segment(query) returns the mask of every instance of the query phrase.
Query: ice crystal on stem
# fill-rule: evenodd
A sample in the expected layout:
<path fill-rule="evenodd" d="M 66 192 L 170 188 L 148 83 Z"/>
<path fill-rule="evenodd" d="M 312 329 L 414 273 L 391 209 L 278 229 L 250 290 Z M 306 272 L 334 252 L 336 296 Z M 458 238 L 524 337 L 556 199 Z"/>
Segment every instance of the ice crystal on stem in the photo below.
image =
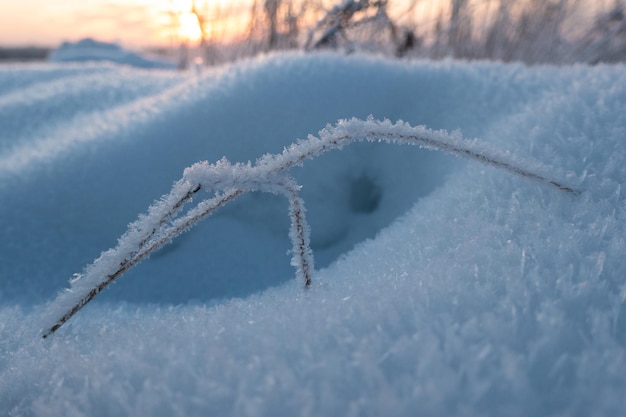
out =
<path fill-rule="evenodd" d="M 310 243 L 310 230 L 306 220 L 304 202 L 299 194 L 300 187 L 288 173 L 291 168 L 331 150 L 340 149 L 352 143 L 362 141 L 415 145 L 432 150 L 438 150 L 475 160 L 523 177 L 535 180 L 564 192 L 577 195 L 578 191 L 564 184 L 551 169 L 538 162 L 520 158 L 494 148 L 481 141 L 464 139 L 459 132 L 434 131 L 422 126 L 413 127 L 402 121 L 393 123 L 388 120 L 380 121 L 369 118 L 365 120 L 353 119 L 340 121 L 335 125 L 329 125 L 315 136 L 297 142 L 276 155 L 268 154 L 258 159 L 255 164 L 230 163 L 225 157 L 212 165 L 204 160 L 185 169 L 183 178 L 174 184 L 170 193 L 153 204 L 145 215 L 129 225 L 127 232 L 120 238 L 116 247 L 105 252 L 74 279 L 70 281 L 71 287 L 60 294 L 47 308 L 45 320 L 54 320 L 45 326 L 44 339 L 52 334 L 115 279 L 183 232 L 227 203 L 247 192 L 260 191 L 284 195 L 288 198 L 291 224 L 289 235 L 292 245 L 292 264 L 296 270 L 296 275 L 306 287 L 310 286 L 314 272 L 314 261 Z M 183 214 L 182 209 L 202 190 L 215 193 L 213 197 L 203 200 Z"/>

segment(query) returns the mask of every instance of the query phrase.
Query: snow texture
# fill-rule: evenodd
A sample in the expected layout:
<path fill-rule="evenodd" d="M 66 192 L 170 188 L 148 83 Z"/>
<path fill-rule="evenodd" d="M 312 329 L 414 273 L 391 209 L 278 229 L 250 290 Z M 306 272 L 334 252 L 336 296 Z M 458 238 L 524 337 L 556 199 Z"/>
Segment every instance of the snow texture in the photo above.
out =
<path fill-rule="evenodd" d="M 104 61 L 141 68 L 152 69 L 175 69 L 176 67 L 173 63 L 160 59 L 149 58 L 126 50 L 116 44 L 99 41 L 90 38 L 86 38 L 76 42 L 65 42 L 56 49 L 51 52 L 48 58 L 50 62 L 79 62 Z"/>
<path fill-rule="evenodd" d="M 93 64 L 0 66 L 0 410 L 2 416 L 393 415 L 486 416 L 569 415 L 620 416 L 626 408 L 626 215 L 621 185 L 626 179 L 626 73 L 623 66 L 529 67 L 488 63 L 390 61 L 354 56 L 284 54 L 265 57 L 196 75 Z M 332 121 L 369 116 L 460 132 L 467 138 L 479 137 L 486 148 L 508 150 L 507 161 L 540 161 L 533 168 L 580 191 L 577 195 L 505 174 L 503 170 L 421 149 L 364 142 L 318 157 L 290 171 L 302 188 L 318 270 L 308 291 L 294 279 L 287 252 L 289 223 L 284 197 L 252 192 L 239 197 L 125 275 L 48 340 L 39 338 L 47 306 L 72 276 L 122 236 L 129 222 L 172 186 L 184 168 L 200 160 L 254 161 L 266 154 L 280 154 L 287 146 Z"/>

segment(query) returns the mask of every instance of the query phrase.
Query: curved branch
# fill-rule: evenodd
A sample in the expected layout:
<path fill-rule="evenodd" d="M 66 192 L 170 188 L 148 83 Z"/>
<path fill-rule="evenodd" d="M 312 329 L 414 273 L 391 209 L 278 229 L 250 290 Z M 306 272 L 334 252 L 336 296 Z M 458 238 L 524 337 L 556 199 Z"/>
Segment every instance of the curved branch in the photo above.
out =
<path fill-rule="evenodd" d="M 185 170 L 183 178 L 174 184 L 170 193 L 149 208 L 148 213 L 129 225 L 128 231 L 120 238 L 116 247 L 105 252 L 71 282 L 71 288 L 60 294 L 47 308 L 46 316 L 56 318 L 53 324 L 45 327 L 44 338 L 52 334 L 114 280 L 177 236 L 240 195 L 252 191 L 262 191 L 285 195 L 289 201 L 289 213 L 291 224 L 289 236 L 292 243 L 292 264 L 296 269 L 296 275 L 304 282 L 305 288 L 311 285 L 314 268 L 314 259 L 310 244 L 310 232 L 305 216 L 304 202 L 299 195 L 300 186 L 286 173 L 290 169 L 326 152 L 338 149 L 358 141 L 383 141 L 389 143 L 416 145 L 427 149 L 438 150 L 475 160 L 525 178 L 529 178 L 573 195 L 579 195 L 578 191 L 558 179 L 551 169 L 538 162 L 519 158 L 498 150 L 478 140 L 466 140 L 457 132 L 433 131 L 423 126 L 413 127 L 401 121 L 394 124 L 387 120 L 377 121 L 371 118 L 365 121 L 357 119 L 339 121 L 335 126 L 328 126 L 319 133 L 319 137 L 309 136 L 307 140 L 297 142 L 277 155 L 266 155 L 258 159 L 256 164 L 231 164 L 225 158 L 211 165 L 205 161 L 194 164 Z M 214 197 L 202 201 L 182 215 L 178 216 L 183 208 L 201 189 L 217 191 Z"/>

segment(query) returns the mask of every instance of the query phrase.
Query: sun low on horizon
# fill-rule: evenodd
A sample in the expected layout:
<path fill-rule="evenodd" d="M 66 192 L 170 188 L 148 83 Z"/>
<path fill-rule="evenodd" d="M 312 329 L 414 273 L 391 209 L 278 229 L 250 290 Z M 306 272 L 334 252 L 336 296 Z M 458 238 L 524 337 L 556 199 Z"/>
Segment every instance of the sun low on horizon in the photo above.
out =
<path fill-rule="evenodd" d="M 95 0 L 88 2 L 77 0 L 66 0 L 62 2 L 48 2 L 44 0 L 25 0 L 21 2 L 14 2 L 10 0 L 0 0 L 0 46 L 42 46 L 53 47 L 65 41 L 75 41 L 86 37 L 137 47 L 199 42 L 203 35 L 197 16 L 193 12 L 193 7 L 205 15 L 204 28 L 206 33 L 225 38 L 237 38 L 243 29 L 245 12 L 249 12 L 252 2 L 247 0 L 207 0 L 203 1 L 181 0 Z"/>
<path fill-rule="evenodd" d="M 153 6 L 152 13 L 156 13 L 156 19 L 160 22 L 159 26 L 158 37 L 166 41 L 175 41 L 192 43 L 200 41 L 202 37 L 202 31 L 201 24 L 197 16 L 194 12 L 194 8 L 202 8 L 199 3 L 191 0 L 163 0 L 152 3 Z"/>
<path fill-rule="evenodd" d="M 198 19 L 194 13 L 189 12 L 185 12 L 178 15 L 177 20 L 177 27 L 174 27 L 173 30 L 176 36 L 182 41 L 192 42 L 196 42 L 200 40 L 202 36 L 202 31 L 199 24 Z"/>

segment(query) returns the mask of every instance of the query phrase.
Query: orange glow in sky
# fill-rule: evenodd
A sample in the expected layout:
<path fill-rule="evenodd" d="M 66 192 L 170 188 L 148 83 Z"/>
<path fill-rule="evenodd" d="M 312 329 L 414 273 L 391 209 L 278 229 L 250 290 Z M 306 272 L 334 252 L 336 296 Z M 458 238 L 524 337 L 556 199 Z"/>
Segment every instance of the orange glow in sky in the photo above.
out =
<path fill-rule="evenodd" d="M 0 46 L 16 46 L 37 45 L 54 47 L 64 41 L 75 41 L 86 37 L 138 47 L 142 46 L 165 45 L 174 42 L 195 42 L 200 39 L 201 33 L 196 17 L 191 13 L 193 0 L 63 0 L 59 1 L 37 0 L 0 0 Z M 242 30 L 243 17 L 249 10 L 251 0 L 211 0 L 197 2 L 200 7 L 205 4 L 211 8 L 221 10 L 220 18 L 222 22 L 208 21 L 206 27 L 224 36 L 237 36 L 234 32 Z"/>
<path fill-rule="evenodd" d="M 180 38 L 185 41 L 196 42 L 200 40 L 202 32 L 201 32 L 197 17 L 193 13 L 189 12 L 185 12 L 180 14 L 177 18 L 177 27 L 173 29 Z"/>
<path fill-rule="evenodd" d="M 41 46 L 54 47 L 65 41 L 75 41 L 88 37 L 102 41 L 119 43 L 129 47 L 170 46 L 177 45 L 183 42 L 192 43 L 200 41 L 201 33 L 197 19 L 192 12 L 192 0 L 0 0 L 0 46 Z M 254 0 L 197 0 L 196 4 L 207 19 L 204 28 L 209 39 L 231 40 L 244 34 L 250 21 L 250 11 Z M 443 5 L 449 5 L 451 0 L 420 0 L 416 1 L 394 0 L 394 15 L 402 23 L 403 17 L 419 15 L 421 20 L 420 27 L 434 26 Z M 580 0 L 591 13 L 608 1 Z M 485 11 L 492 3 L 487 0 L 471 0 L 475 11 Z M 341 0 L 318 0 L 323 4 L 334 4 Z M 410 10 L 410 4 L 416 5 Z"/>

